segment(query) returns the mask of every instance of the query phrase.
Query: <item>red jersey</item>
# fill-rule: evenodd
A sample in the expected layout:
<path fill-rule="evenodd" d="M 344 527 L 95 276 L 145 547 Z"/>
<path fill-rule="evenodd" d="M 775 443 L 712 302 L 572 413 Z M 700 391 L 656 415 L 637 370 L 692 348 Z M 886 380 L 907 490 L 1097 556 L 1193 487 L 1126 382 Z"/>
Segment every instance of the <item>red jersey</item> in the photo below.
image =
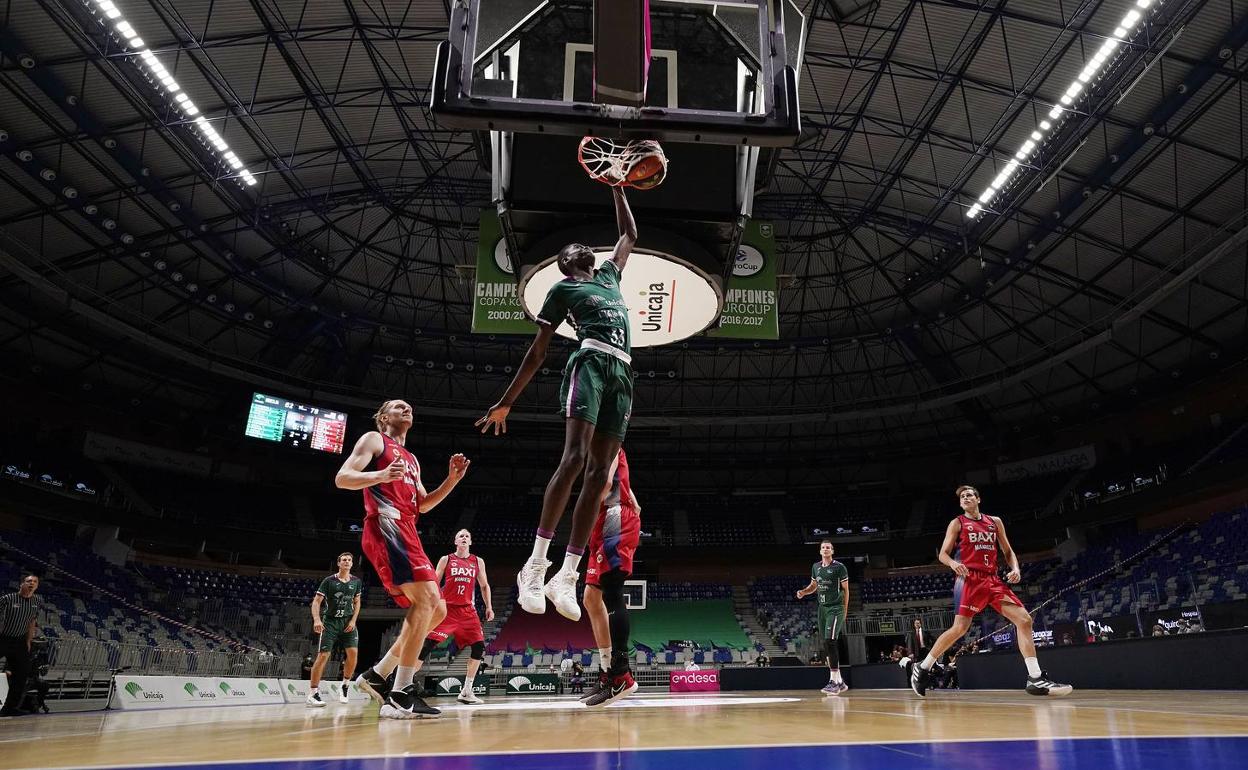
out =
<path fill-rule="evenodd" d="M 467 559 L 458 557 L 455 553 L 451 553 L 448 557 L 441 593 L 448 606 L 455 605 L 465 605 L 470 606 L 474 604 L 474 594 L 479 568 L 479 563 L 476 555 L 470 555 Z"/>
<path fill-rule="evenodd" d="M 998 549 L 997 545 L 998 531 L 997 523 L 992 517 L 984 515 L 979 519 L 974 519 L 962 513 L 959 517 L 960 525 L 960 532 L 958 544 L 958 560 L 971 571 L 997 574 L 997 565 Z"/>
<path fill-rule="evenodd" d="M 619 453 L 619 460 L 614 477 L 612 479 L 611 487 L 603 501 L 602 508 L 604 510 L 617 506 L 625 506 L 632 508 L 632 497 L 627 459 L 623 449 Z"/>
<path fill-rule="evenodd" d="M 419 502 L 420 466 L 413 454 L 392 438 L 382 433 L 383 452 L 375 458 L 372 470 L 384 470 L 397 459 L 402 461 L 405 467 L 404 477 L 398 480 L 385 482 L 363 489 L 366 518 L 381 516 L 390 519 L 419 518 Z"/>

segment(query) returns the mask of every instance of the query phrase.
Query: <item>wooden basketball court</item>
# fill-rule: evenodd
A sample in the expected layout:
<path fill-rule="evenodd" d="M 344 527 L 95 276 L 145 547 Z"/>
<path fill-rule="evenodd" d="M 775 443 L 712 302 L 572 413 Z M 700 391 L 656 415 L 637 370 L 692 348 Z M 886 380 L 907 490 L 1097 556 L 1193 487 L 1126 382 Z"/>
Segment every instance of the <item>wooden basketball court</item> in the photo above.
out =
<path fill-rule="evenodd" d="M 1241 692 L 1079 691 L 1065 699 L 1041 699 L 1010 691 L 935 692 L 922 702 L 907 691 L 861 691 L 830 698 L 804 692 L 725 693 L 692 695 L 642 694 L 609 709 L 591 712 L 572 699 L 495 697 L 477 708 L 446 702 L 440 720 L 379 721 L 375 704 L 308 709 L 303 706 L 248 706 L 139 712 L 104 711 L 0 720 L 0 768 L 156 767 L 245 765 L 285 770 L 427 768 L 716 768 L 871 766 L 875 768 L 1118 768 L 1184 766 L 1203 769 L 1248 767 L 1248 700 Z"/>

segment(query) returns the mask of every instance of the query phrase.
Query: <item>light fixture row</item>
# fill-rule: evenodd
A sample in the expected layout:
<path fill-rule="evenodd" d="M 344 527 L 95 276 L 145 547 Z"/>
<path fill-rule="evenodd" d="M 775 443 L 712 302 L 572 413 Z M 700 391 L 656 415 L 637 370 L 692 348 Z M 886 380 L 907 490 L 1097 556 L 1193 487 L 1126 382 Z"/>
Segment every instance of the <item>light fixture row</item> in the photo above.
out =
<path fill-rule="evenodd" d="M 124 16 L 113 0 L 89 0 L 104 17 L 132 52 L 136 55 L 150 74 L 167 92 L 177 107 L 187 118 L 192 119 L 205 144 L 213 148 L 225 164 L 229 166 L 247 186 L 254 186 L 258 181 L 253 173 L 249 170 L 207 118 L 202 115 L 200 110 L 155 54 L 149 49 L 132 24 Z"/>
<path fill-rule="evenodd" d="M 1011 183 L 1019 170 L 1037 151 L 1064 119 L 1064 115 L 1073 108 L 1074 103 L 1084 96 L 1088 85 L 1095 76 L 1117 57 L 1121 44 L 1132 36 L 1143 18 L 1143 12 L 1161 4 L 1162 0 L 1135 0 L 1133 7 L 1124 14 L 1111 34 L 1103 42 L 1047 114 L 1047 119 L 1041 120 L 1027 138 L 967 210 L 966 216 L 973 219 L 979 216 L 1001 191 Z"/>

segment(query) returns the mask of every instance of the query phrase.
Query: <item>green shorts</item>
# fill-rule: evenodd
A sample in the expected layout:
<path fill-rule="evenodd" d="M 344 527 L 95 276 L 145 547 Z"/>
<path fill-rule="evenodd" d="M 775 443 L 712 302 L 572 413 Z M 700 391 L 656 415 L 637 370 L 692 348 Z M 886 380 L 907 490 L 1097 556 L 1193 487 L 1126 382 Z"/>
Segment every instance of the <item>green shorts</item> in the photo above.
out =
<path fill-rule="evenodd" d="M 566 418 L 577 418 L 595 425 L 595 431 L 624 439 L 630 417 L 633 398 L 633 375 L 630 365 L 610 354 L 591 349 L 583 348 L 572 353 L 566 365 L 560 390 L 561 414 Z"/>
<path fill-rule="evenodd" d="M 845 617 L 842 607 L 828 607 L 820 606 L 818 612 L 818 624 L 820 639 L 827 640 L 837 640 L 844 629 Z"/>
<path fill-rule="evenodd" d="M 323 623 L 323 630 L 320 636 L 318 648 L 318 652 L 328 652 L 332 653 L 336 645 L 343 649 L 358 648 L 359 644 L 358 625 L 349 633 L 345 631 L 346 622 L 341 620 L 333 621 L 326 619 Z"/>

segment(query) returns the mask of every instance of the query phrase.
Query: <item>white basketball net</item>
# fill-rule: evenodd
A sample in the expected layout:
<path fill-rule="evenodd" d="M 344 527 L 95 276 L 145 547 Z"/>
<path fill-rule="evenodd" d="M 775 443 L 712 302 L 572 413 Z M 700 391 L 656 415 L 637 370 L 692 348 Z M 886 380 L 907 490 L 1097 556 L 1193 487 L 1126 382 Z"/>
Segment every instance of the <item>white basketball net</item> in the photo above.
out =
<path fill-rule="evenodd" d="M 639 162 L 649 157 L 656 157 L 660 160 L 664 170 L 659 174 L 665 174 L 667 160 L 659 143 L 652 140 L 636 140 L 620 143 L 601 137 L 586 137 L 581 141 L 578 153 L 578 160 L 592 178 L 612 186 L 619 186 L 627 184 L 629 175 Z"/>

